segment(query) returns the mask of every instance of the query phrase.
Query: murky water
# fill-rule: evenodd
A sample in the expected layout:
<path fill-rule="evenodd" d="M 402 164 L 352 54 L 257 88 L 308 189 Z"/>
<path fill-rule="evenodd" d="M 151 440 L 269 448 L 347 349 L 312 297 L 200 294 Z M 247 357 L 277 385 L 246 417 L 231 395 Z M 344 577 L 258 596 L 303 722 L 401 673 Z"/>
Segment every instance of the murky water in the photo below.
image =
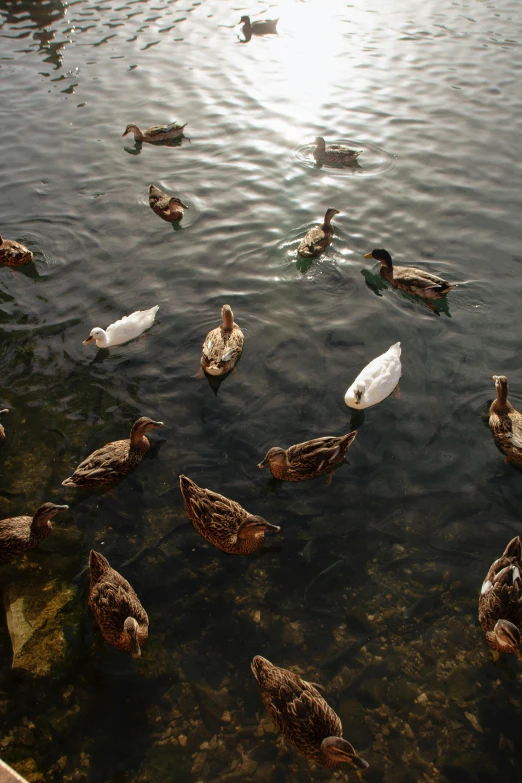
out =
<path fill-rule="evenodd" d="M 1 234 L 27 243 L 36 255 L 35 268 L 0 271 L 0 405 L 8 437 L 0 453 L 0 518 L 34 510 L 44 499 L 70 503 L 71 512 L 55 519 L 53 535 L 24 559 L 2 570 L 4 604 L 17 590 L 27 603 L 74 590 L 65 608 L 64 657 L 50 673 L 35 677 L 11 666 L 11 642 L 5 626 L 0 635 L 1 756 L 32 781 L 281 783 L 356 776 L 313 767 L 278 737 L 264 711 L 248 664 L 256 653 L 322 684 L 343 722 L 345 735 L 370 764 L 367 783 L 487 783 L 522 779 L 522 682 L 517 661 L 492 662 L 476 620 L 478 591 L 489 564 L 520 529 L 521 476 L 504 463 L 481 416 L 493 394 L 492 373 L 506 373 L 514 405 L 522 406 L 518 329 L 522 287 L 520 242 L 522 13 L 515 0 L 459 3 L 313 0 L 233 7 L 225 2 L 0 0 Z M 361 367 L 399 339 L 404 350 L 401 395 L 369 410 L 333 483 L 280 484 L 255 467 L 269 447 L 349 431 L 351 414 L 342 397 Z M 205 544 L 186 523 L 177 478 L 180 471 L 283 528 L 255 558 L 233 558 Z M 150 638 L 138 664 L 104 645 L 87 606 L 86 560 L 93 546 L 132 582 L 150 616 Z M 148 459 L 111 495 L 65 491 L 60 482 L 91 449 L 125 435 L 142 413 L 166 422 Z M 364 252 L 385 246 L 399 263 L 420 263 L 460 284 L 436 313 L 383 285 Z M 238 370 L 218 387 L 196 378 L 202 341 L 227 301 L 244 332 L 246 345 Z M 106 352 L 81 345 L 91 329 L 159 303 L 158 323 L 138 341 Z M 298 262 L 297 242 L 331 205 L 339 210 L 332 247 L 310 266 Z M 345 171 L 314 168 L 310 145 L 316 135 L 363 148 L 358 167 Z M 171 147 L 140 146 L 120 135 L 130 121 L 143 127 L 175 120 L 188 123 L 185 140 Z M 148 209 L 149 182 L 180 196 L 191 207 L 177 232 Z M 240 43 L 241 14 L 280 19 L 279 35 Z"/>

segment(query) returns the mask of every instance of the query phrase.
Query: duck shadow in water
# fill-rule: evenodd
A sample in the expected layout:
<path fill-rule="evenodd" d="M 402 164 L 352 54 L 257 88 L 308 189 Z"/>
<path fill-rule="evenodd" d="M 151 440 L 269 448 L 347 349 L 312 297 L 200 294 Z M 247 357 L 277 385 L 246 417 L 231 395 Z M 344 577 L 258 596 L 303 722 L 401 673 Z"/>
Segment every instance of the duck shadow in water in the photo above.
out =
<path fill-rule="evenodd" d="M 162 141 L 147 142 L 148 145 L 155 147 L 181 147 L 184 141 L 191 143 L 190 138 L 184 136 L 173 139 L 165 140 Z M 133 146 L 124 145 L 124 150 L 131 155 L 140 155 L 143 146 L 143 142 L 139 141 L 135 141 Z"/>
<path fill-rule="evenodd" d="M 359 164 L 357 158 L 352 161 L 353 162 L 336 165 L 331 163 L 325 164 L 315 160 L 314 168 L 319 169 L 325 168 L 328 169 L 342 170 L 348 172 L 354 173 L 358 171 L 364 171 L 363 167 Z"/>
<path fill-rule="evenodd" d="M 450 318 L 452 317 L 449 308 L 448 302 L 446 297 L 434 300 L 426 300 L 414 295 L 398 289 L 398 294 L 402 297 L 415 304 L 427 307 L 434 315 L 439 316 L 443 313 Z M 384 291 L 388 290 L 390 286 L 387 283 L 380 275 L 375 273 L 368 269 L 362 269 L 361 273 L 365 279 L 366 286 L 376 295 L 382 297 Z"/>

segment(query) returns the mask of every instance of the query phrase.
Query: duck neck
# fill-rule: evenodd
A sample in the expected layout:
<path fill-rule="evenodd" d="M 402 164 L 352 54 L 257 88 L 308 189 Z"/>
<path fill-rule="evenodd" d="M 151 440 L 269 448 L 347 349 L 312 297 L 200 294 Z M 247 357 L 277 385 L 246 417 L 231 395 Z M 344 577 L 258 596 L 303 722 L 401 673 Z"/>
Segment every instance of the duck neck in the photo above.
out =
<path fill-rule="evenodd" d="M 500 414 L 508 412 L 513 408 L 507 399 L 507 384 L 499 384 L 496 389 L 497 396 L 493 403 L 491 407 L 495 412 Z"/>
<path fill-rule="evenodd" d="M 233 328 L 234 324 L 234 320 L 233 313 L 230 311 L 225 311 L 223 314 L 223 328 L 227 330 L 231 330 Z"/>
<path fill-rule="evenodd" d="M 246 37 L 250 35 L 252 31 L 252 27 L 250 18 L 248 18 L 244 21 L 243 26 L 243 33 Z"/>
<path fill-rule="evenodd" d="M 140 429 L 133 427 L 130 434 L 130 446 L 131 450 L 146 450 L 149 448 L 150 444 L 147 438 Z"/>
<path fill-rule="evenodd" d="M 136 141 L 142 141 L 144 137 L 143 134 L 140 129 L 136 126 L 133 127 L 134 139 Z"/>

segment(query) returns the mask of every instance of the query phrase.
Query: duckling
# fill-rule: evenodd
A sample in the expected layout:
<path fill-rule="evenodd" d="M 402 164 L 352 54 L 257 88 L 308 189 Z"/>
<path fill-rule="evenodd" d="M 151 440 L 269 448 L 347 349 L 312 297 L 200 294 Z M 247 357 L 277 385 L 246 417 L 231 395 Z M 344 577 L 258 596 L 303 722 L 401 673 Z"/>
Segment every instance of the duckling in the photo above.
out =
<path fill-rule="evenodd" d="M 342 737 L 342 721 L 317 690 L 318 686 L 303 679 L 289 670 L 276 666 L 260 655 L 254 657 L 251 667 L 259 687 L 262 700 L 269 715 L 275 725 L 301 755 L 326 767 L 332 768 L 344 763 L 350 763 L 360 769 L 365 770 L 369 768 L 369 764 L 357 754 L 352 745 Z"/>
<path fill-rule="evenodd" d="M 110 485 L 120 480 L 137 467 L 151 446 L 145 434 L 152 429 L 163 426 L 163 422 L 154 421 L 145 416 L 139 418 L 134 424 L 131 430 L 129 439 L 112 442 L 97 450 L 78 465 L 73 474 L 62 482 L 62 486 L 70 486 L 80 488 L 91 488 Z"/>
<path fill-rule="evenodd" d="M 201 366 L 204 372 L 210 375 L 223 375 L 231 371 L 241 356 L 244 342 L 244 337 L 240 328 L 234 321 L 234 316 L 230 306 L 226 304 L 222 308 L 221 312 L 223 323 L 208 333 L 202 347 Z"/>
<path fill-rule="evenodd" d="M 181 220 L 184 214 L 184 210 L 189 208 L 178 197 L 170 197 L 153 184 L 149 184 L 149 204 L 152 210 L 165 221 L 174 221 Z"/>
<path fill-rule="evenodd" d="M 0 445 L 5 439 L 5 430 L 1 423 L 0 424 Z M 0 415 L 4 414 L 9 412 L 8 409 L 4 409 L 0 410 Z"/>
<path fill-rule="evenodd" d="M 363 257 L 372 258 L 381 262 L 380 275 L 395 287 L 425 299 L 439 299 L 444 297 L 457 286 L 437 276 L 426 271 L 413 267 L 394 266 L 390 254 L 384 249 L 374 249 Z"/>
<path fill-rule="evenodd" d="M 180 479 L 180 486 L 184 500 L 186 512 L 198 534 L 219 549 L 230 554 L 246 555 L 255 552 L 263 545 L 266 531 L 279 532 L 281 528 L 269 523 L 259 516 L 250 514 L 238 503 L 210 490 L 199 487 L 192 480 L 181 474 Z"/>
<path fill-rule="evenodd" d="M 333 470 L 336 465 L 341 462 L 357 434 L 357 430 L 342 436 L 328 436 L 315 439 L 291 446 L 287 450 L 277 447 L 271 448 L 264 459 L 257 468 L 264 468 L 269 463 L 272 474 L 277 479 L 295 482 L 314 478 L 330 472 L 330 482 L 333 475 Z"/>
<path fill-rule="evenodd" d="M 522 583 L 521 579 L 522 565 L 522 550 L 520 538 L 517 536 L 510 541 L 501 557 L 491 565 L 481 589 L 479 600 L 479 620 L 489 646 L 494 651 L 493 656 L 495 660 L 499 658 L 498 652 L 513 653 L 522 661 L 522 654 L 520 650 L 522 623 Z"/>
<path fill-rule="evenodd" d="M 148 638 L 148 617 L 136 593 L 127 580 L 111 567 L 103 555 L 91 549 L 89 557 L 90 578 L 89 597 L 89 605 L 105 640 L 121 652 L 130 653 L 134 659 L 141 656 L 141 648 Z"/>
<path fill-rule="evenodd" d="M 315 147 L 313 154 L 314 159 L 318 165 L 328 165 L 337 167 L 344 166 L 349 166 L 353 164 L 364 150 L 354 150 L 341 145 L 330 145 L 327 149 L 326 143 L 323 137 L 316 137 L 314 141 Z"/>
<path fill-rule="evenodd" d="M 48 536 L 52 530 L 50 520 L 57 514 L 68 510 L 69 505 L 57 505 L 47 502 L 38 508 L 33 517 L 27 516 L 21 516 L 0 520 L 0 561 L 6 562 L 13 559 L 24 552 L 36 546 Z"/>
<path fill-rule="evenodd" d="M 331 243 L 333 235 L 333 228 L 331 225 L 331 221 L 334 215 L 339 214 L 339 211 L 333 208 L 329 208 L 326 212 L 323 224 L 320 226 L 316 226 L 309 230 L 299 245 L 297 252 L 301 257 L 308 258 L 319 256 Z"/>
<path fill-rule="evenodd" d="M 372 360 L 361 372 L 346 392 L 344 399 L 346 406 L 357 409 L 364 409 L 380 402 L 390 395 L 397 385 L 402 374 L 401 355 L 401 345 L 399 341 L 390 347 L 388 351 Z"/>
<path fill-rule="evenodd" d="M 251 22 L 250 17 L 246 15 L 241 17 L 240 22 L 243 26 L 242 31 L 245 38 L 250 39 L 252 35 L 256 35 L 277 34 L 277 24 L 280 18 L 273 20 L 260 20 Z"/>
<path fill-rule="evenodd" d="M 152 126 L 143 131 L 136 125 L 132 123 L 127 125 L 126 129 L 122 136 L 125 136 L 132 132 L 136 142 L 148 142 L 152 143 L 171 140 L 180 137 L 183 133 L 183 131 L 187 124 L 180 125 L 176 122 L 169 124 Z"/>
<path fill-rule="evenodd" d="M 113 346 L 124 344 L 138 337 L 145 331 L 151 327 L 154 322 L 155 316 L 160 306 L 158 305 L 144 311 L 136 311 L 109 325 L 106 330 L 98 327 L 92 329 L 88 338 L 83 343 L 85 346 L 94 340 L 98 348 L 107 348 Z"/>
<path fill-rule="evenodd" d="M 497 397 L 490 406 L 489 425 L 496 444 L 500 451 L 505 454 L 506 463 L 512 462 L 522 464 L 522 414 L 514 408 L 512 404 L 507 400 L 508 386 L 507 376 L 493 376 Z"/>
<path fill-rule="evenodd" d="M 33 262 L 34 258 L 33 253 L 24 245 L 14 240 L 3 239 L 0 235 L 0 265 L 6 265 L 12 267 L 22 266 Z"/>

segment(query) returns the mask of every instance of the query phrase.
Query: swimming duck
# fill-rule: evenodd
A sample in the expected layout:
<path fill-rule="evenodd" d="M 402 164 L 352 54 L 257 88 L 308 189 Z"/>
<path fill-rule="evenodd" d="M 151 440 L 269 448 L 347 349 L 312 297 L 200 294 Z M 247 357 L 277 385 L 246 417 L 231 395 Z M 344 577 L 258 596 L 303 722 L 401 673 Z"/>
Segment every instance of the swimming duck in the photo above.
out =
<path fill-rule="evenodd" d="M 154 306 L 148 310 L 142 311 L 137 311 L 119 320 L 108 326 L 106 330 L 98 327 L 92 329 L 88 338 L 83 343 L 85 346 L 94 340 L 98 348 L 106 348 L 126 343 L 138 337 L 145 331 L 151 327 L 154 322 L 155 316 L 160 306 Z"/>
<path fill-rule="evenodd" d="M 365 770 L 369 768 L 369 764 L 357 754 L 352 745 L 342 737 L 342 724 L 340 719 L 319 692 L 315 684 L 306 681 L 289 670 L 276 666 L 260 655 L 254 657 L 251 667 L 259 687 L 262 700 L 269 715 L 276 726 L 301 755 L 326 767 L 334 768 L 343 763 L 350 763 L 359 768 Z"/>
<path fill-rule="evenodd" d="M 91 549 L 89 557 L 90 578 L 89 597 L 88 602 L 104 638 L 110 644 L 122 652 L 131 654 L 133 658 L 141 657 L 141 648 L 148 637 L 148 617 L 136 593 L 127 580 L 111 567 L 103 555 Z"/>
<path fill-rule="evenodd" d="M 134 424 L 131 430 L 129 439 L 112 442 L 97 450 L 78 465 L 71 477 L 64 480 L 61 485 L 82 488 L 91 488 L 111 485 L 124 477 L 138 466 L 151 446 L 145 434 L 152 429 L 163 426 L 163 422 L 154 421 L 145 416 L 139 418 Z"/>
<path fill-rule="evenodd" d="M 331 243 L 333 235 L 333 228 L 331 225 L 331 221 L 334 215 L 339 214 L 339 211 L 333 208 L 329 208 L 326 212 L 323 224 L 320 226 L 316 226 L 309 230 L 299 245 L 297 253 L 302 257 L 307 258 L 319 256 Z"/>
<path fill-rule="evenodd" d="M 4 442 L 5 436 L 5 430 L 1 423 L 0 424 L 0 443 Z M 0 415 L 4 414 L 9 412 L 8 409 L 4 409 L 0 410 Z"/>
<path fill-rule="evenodd" d="M 171 140 L 180 137 L 183 133 L 183 131 L 187 124 L 180 125 L 176 122 L 169 124 L 152 126 L 143 131 L 135 124 L 128 124 L 125 131 L 122 135 L 123 137 L 132 132 L 136 142 L 151 142 L 151 143 Z"/>
<path fill-rule="evenodd" d="M 439 299 L 444 297 L 457 286 L 450 283 L 436 275 L 414 267 L 393 266 L 391 255 L 384 249 L 375 249 L 363 256 L 380 261 L 380 275 L 395 287 L 425 299 Z"/>
<path fill-rule="evenodd" d="M 277 24 L 280 19 L 270 20 L 262 20 L 251 22 L 250 17 L 246 15 L 241 17 L 240 22 L 243 25 L 242 30 L 244 36 L 248 39 L 253 35 L 277 34 Z"/>
<path fill-rule="evenodd" d="M 520 538 L 517 536 L 510 541 L 501 557 L 491 565 L 481 589 L 479 600 L 479 621 L 483 630 L 490 648 L 494 651 L 494 658 L 498 659 L 498 652 L 513 653 L 522 661 L 522 655 L 520 649 L 522 625 L 522 583 L 521 579 L 522 565 L 522 550 Z"/>
<path fill-rule="evenodd" d="M 208 333 L 202 347 L 201 367 L 208 375 L 223 375 L 232 370 L 240 357 L 243 349 L 244 337 L 240 328 L 234 321 L 233 313 L 229 305 L 223 305 L 221 312 L 223 323 Z"/>
<path fill-rule="evenodd" d="M 173 196 L 171 197 L 153 184 L 149 184 L 149 204 L 152 210 L 165 221 L 176 221 L 181 219 L 184 214 L 184 210 L 189 208 L 178 198 Z"/>
<path fill-rule="evenodd" d="M 498 448 L 505 454 L 506 462 L 512 462 L 522 464 L 522 414 L 514 408 L 512 404 L 507 400 L 508 386 L 507 376 L 493 376 L 497 397 L 490 406 L 489 425 Z"/>
<path fill-rule="evenodd" d="M 192 480 L 181 474 L 180 479 L 180 487 L 183 495 L 186 511 L 196 531 L 200 536 L 219 549 L 227 553 L 242 555 L 251 554 L 259 549 L 263 545 L 266 531 L 279 532 L 281 528 L 265 521 L 262 517 L 250 514 L 238 503 L 210 490 L 199 487 Z"/>
<path fill-rule="evenodd" d="M 354 150 L 341 145 L 330 145 L 327 149 L 326 143 L 323 137 L 316 137 L 314 141 L 315 147 L 313 154 L 316 163 L 320 165 L 345 166 L 352 165 L 362 153 L 362 150 Z"/>
<path fill-rule="evenodd" d="M 35 547 L 51 533 L 52 527 L 50 521 L 56 514 L 68 510 L 69 505 L 57 505 L 53 503 L 47 502 L 38 508 L 33 517 L 27 516 L 21 516 L 0 520 L 0 561 L 9 561 L 31 548 Z"/>
<path fill-rule="evenodd" d="M 0 265 L 6 265 L 12 267 L 22 266 L 33 262 L 34 258 L 33 253 L 24 245 L 14 240 L 3 239 L 0 235 Z"/>
<path fill-rule="evenodd" d="M 334 466 L 341 462 L 357 434 L 357 430 L 342 436 L 328 436 L 315 439 L 291 446 L 287 449 L 276 447 L 271 448 L 264 459 L 257 467 L 264 468 L 268 462 L 273 476 L 278 479 L 295 482 L 314 478 L 330 472 L 330 479 L 332 478 Z"/>
<path fill-rule="evenodd" d="M 357 409 L 364 409 L 380 402 L 390 395 L 397 385 L 402 374 L 401 359 L 401 343 L 397 342 L 388 349 L 388 351 L 372 360 L 361 372 L 346 392 L 344 399 L 347 406 Z"/>

